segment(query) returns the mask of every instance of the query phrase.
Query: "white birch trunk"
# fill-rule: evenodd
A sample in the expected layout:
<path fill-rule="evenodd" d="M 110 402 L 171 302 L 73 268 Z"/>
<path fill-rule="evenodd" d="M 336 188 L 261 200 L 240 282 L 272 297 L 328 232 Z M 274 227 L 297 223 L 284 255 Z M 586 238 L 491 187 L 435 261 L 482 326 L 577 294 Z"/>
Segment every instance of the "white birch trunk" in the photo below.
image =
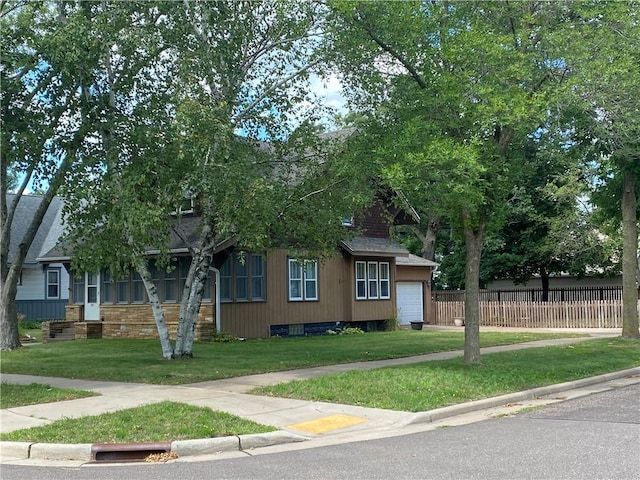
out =
<path fill-rule="evenodd" d="M 174 358 L 174 352 L 164 314 L 156 286 L 153 282 L 151 276 L 146 260 L 140 258 L 136 263 L 136 269 L 141 277 L 147 293 L 152 309 L 162 349 L 163 357 L 168 360 Z"/>
<path fill-rule="evenodd" d="M 207 277 L 210 264 L 210 259 L 209 255 L 198 252 L 193 257 L 186 280 L 182 295 L 177 338 L 176 339 L 175 357 L 193 357 L 193 348 L 194 334 L 203 295 L 204 285 Z"/>

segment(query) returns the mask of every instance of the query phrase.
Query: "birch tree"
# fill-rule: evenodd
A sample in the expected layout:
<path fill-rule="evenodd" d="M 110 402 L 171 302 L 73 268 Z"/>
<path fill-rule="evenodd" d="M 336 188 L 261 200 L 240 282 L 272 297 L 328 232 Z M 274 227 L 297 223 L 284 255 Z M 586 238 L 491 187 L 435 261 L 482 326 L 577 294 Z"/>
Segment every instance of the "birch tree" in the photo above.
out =
<path fill-rule="evenodd" d="M 152 308 L 165 359 L 192 356 L 193 333 L 213 255 L 222 241 L 232 240 L 246 249 L 265 249 L 284 242 L 293 247 L 325 254 L 337 244 L 341 218 L 365 198 L 356 194 L 359 176 L 355 166 L 336 164 L 331 150 L 314 127 L 318 108 L 306 81 L 319 62 L 314 56 L 316 39 L 322 28 L 322 4 L 294 2 L 224 2 L 182 1 L 134 4 L 135 13 L 121 19 L 128 29 L 110 43 L 104 41 L 103 60 L 106 67 L 103 85 L 110 94 L 108 116 L 102 124 L 99 139 L 101 163 L 99 174 L 78 176 L 68 196 L 67 220 L 73 228 L 68 240 L 74 246 L 75 268 L 92 271 L 108 266 L 113 276 L 135 268 L 142 278 Z M 161 302 L 150 271 L 149 245 L 156 251 L 155 263 L 162 268 L 170 268 L 171 241 L 175 236 L 186 245 L 192 258 L 182 293 L 175 346 L 170 338 Z M 190 219 L 172 214 L 187 194 L 196 199 L 200 217 L 195 235 L 186 236 L 183 227 Z M 139 63 L 149 56 L 144 74 L 131 78 L 127 66 Z M 140 28 L 151 30 L 144 40 L 137 36 Z"/>

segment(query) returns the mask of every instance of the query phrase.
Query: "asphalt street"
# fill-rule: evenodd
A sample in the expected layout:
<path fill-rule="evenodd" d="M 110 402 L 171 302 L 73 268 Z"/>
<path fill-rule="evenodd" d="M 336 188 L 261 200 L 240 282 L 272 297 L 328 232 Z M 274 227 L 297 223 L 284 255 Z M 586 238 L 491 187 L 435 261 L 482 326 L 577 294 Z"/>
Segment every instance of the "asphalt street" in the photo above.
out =
<path fill-rule="evenodd" d="M 405 479 L 409 480 L 426 479 L 556 479 L 571 480 L 604 479 L 627 480 L 640 479 L 640 382 L 627 386 L 557 403 L 511 416 L 499 417 L 468 424 L 385 438 L 309 448 L 297 444 L 252 452 L 239 452 L 226 456 L 210 456 L 183 462 L 160 464 L 106 465 L 86 465 L 73 467 L 9 465 L 1 465 L 1 480 L 152 479 L 279 479 Z"/>

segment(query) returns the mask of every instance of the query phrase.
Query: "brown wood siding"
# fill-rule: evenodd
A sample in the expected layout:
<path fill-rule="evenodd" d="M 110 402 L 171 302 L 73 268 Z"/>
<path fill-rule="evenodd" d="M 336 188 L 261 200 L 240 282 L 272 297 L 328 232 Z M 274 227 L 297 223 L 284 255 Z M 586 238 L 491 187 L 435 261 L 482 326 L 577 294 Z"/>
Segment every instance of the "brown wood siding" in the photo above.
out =
<path fill-rule="evenodd" d="M 344 299 L 347 293 L 350 293 L 350 283 L 346 276 L 350 270 L 348 260 L 338 254 L 318 265 L 318 301 L 288 301 L 288 253 L 284 250 L 276 250 L 266 253 L 266 301 L 260 302 L 221 303 L 221 329 L 234 335 L 249 338 L 269 337 L 270 325 L 349 321 L 350 312 Z"/>
<path fill-rule="evenodd" d="M 268 307 L 267 302 L 261 302 L 221 303 L 221 323 L 221 331 L 230 333 L 238 337 L 251 338 L 264 338 L 269 336 L 268 321 Z"/>
<path fill-rule="evenodd" d="M 431 267 L 413 266 L 401 265 L 396 266 L 396 281 L 426 281 L 430 280 L 431 276 Z"/>
<path fill-rule="evenodd" d="M 351 318 L 352 321 L 362 321 L 387 320 L 395 315 L 396 309 L 395 280 L 395 259 L 392 257 L 354 257 L 349 259 L 350 263 L 351 279 L 352 286 L 349 298 L 352 313 Z M 365 261 L 388 262 L 390 271 L 390 299 L 380 300 L 381 299 L 367 300 L 356 300 L 355 289 L 355 261 Z"/>
<path fill-rule="evenodd" d="M 252 338 L 269 337 L 270 325 L 281 325 L 332 322 L 346 322 L 387 320 L 396 314 L 396 292 L 395 286 L 397 281 L 423 281 L 425 286 L 425 312 L 431 312 L 430 288 L 427 282 L 430 278 L 430 267 L 414 267 L 404 266 L 396 267 L 394 258 L 386 257 L 351 257 L 337 254 L 319 265 L 318 274 L 318 301 L 288 301 L 288 253 L 284 250 L 274 250 L 266 254 L 266 302 L 221 303 L 221 324 L 222 330 L 241 337 Z M 365 261 L 388 262 L 390 267 L 390 300 L 355 300 L 355 261 Z"/>

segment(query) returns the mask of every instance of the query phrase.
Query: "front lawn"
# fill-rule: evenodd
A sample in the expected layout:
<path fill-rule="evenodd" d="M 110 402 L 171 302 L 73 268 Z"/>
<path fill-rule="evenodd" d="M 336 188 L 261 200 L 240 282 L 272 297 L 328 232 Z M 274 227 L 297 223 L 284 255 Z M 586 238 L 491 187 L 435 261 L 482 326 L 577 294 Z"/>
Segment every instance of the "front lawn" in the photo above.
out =
<path fill-rule="evenodd" d="M 640 366 L 640 341 L 619 338 L 586 341 L 572 345 L 534 348 L 516 351 L 482 355 L 482 365 L 466 366 L 458 359 L 435 361 L 364 371 L 352 371 L 324 376 L 313 379 L 257 388 L 249 392 L 259 395 L 266 395 L 414 412 L 425 411 L 440 407 L 588 377 L 634 367 Z"/>
<path fill-rule="evenodd" d="M 160 384 L 184 384 L 261 373 L 326 365 L 404 357 L 443 351 L 460 350 L 464 348 L 464 332 L 403 330 L 402 331 L 369 333 L 360 335 L 338 335 L 296 338 L 275 338 L 229 343 L 195 343 L 193 359 L 169 361 L 162 359 L 159 340 L 106 339 L 100 340 L 78 340 L 35 345 L 3 353 L 0 359 L 0 370 L 4 373 L 11 373 L 70 378 Z M 567 334 L 531 333 L 506 333 L 482 332 L 481 347 L 526 342 L 543 339 L 578 336 Z"/>
<path fill-rule="evenodd" d="M 18 385 L 2 382 L 0 385 L 0 407 L 1 409 L 23 406 L 40 404 L 89 397 L 99 395 L 96 393 L 87 391 L 57 388 L 53 388 L 49 385 L 34 383 L 27 385 Z"/>

